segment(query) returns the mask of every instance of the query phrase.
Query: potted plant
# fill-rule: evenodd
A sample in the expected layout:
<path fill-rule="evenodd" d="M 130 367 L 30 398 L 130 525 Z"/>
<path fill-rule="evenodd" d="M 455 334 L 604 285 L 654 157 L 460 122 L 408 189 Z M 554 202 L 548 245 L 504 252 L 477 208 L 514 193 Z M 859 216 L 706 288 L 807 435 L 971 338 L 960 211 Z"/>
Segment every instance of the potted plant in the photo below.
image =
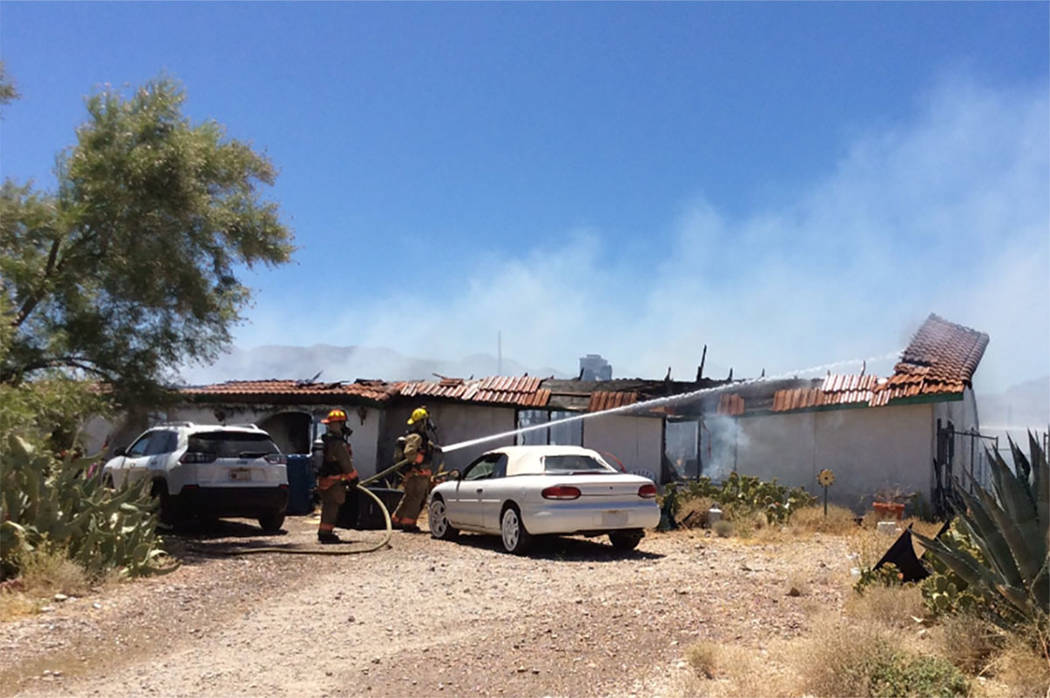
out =
<path fill-rule="evenodd" d="M 903 513 L 907 502 L 911 495 L 896 487 L 879 490 L 880 491 L 876 492 L 872 506 L 875 511 L 882 516 L 887 517 L 891 516 L 899 521 L 903 519 Z"/>

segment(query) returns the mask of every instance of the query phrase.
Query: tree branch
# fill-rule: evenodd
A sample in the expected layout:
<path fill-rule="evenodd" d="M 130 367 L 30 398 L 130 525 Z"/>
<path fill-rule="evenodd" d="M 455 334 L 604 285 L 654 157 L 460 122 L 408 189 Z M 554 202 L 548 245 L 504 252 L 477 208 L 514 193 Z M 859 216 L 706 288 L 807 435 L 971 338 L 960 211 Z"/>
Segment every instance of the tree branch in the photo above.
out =
<path fill-rule="evenodd" d="M 49 254 L 47 263 L 38 287 L 37 292 L 33 294 L 25 301 L 12 322 L 12 326 L 17 328 L 24 322 L 43 298 L 46 284 L 48 280 L 55 268 L 57 257 L 61 243 L 60 239 L 55 239 L 52 244 Z"/>

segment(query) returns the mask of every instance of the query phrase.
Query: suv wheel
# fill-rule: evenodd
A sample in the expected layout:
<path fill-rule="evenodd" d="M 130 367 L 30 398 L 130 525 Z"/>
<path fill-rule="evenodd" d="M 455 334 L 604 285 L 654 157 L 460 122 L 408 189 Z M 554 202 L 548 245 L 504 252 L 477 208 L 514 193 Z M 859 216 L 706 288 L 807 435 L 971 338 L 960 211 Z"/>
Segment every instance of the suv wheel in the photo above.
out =
<path fill-rule="evenodd" d="M 285 513 L 281 511 L 269 513 L 263 516 L 259 517 L 258 521 L 262 529 L 266 532 L 271 533 L 275 533 L 280 531 L 285 519 Z"/>

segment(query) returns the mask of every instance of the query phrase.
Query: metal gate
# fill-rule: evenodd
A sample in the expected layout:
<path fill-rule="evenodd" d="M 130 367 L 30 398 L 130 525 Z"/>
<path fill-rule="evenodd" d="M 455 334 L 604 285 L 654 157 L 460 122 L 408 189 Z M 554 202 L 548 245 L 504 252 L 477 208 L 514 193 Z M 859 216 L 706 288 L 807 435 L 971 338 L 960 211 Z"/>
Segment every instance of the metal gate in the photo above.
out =
<path fill-rule="evenodd" d="M 967 431 L 956 430 L 952 422 L 937 419 L 936 452 L 934 462 L 934 473 L 933 506 L 935 515 L 943 517 L 949 515 L 957 508 L 963 506 L 953 487 L 960 487 L 972 494 L 976 484 L 987 488 L 990 474 L 988 459 L 984 448 L 991 447 L 997 451 L 1000 437 L 980 434 L 975 427 Z"/>

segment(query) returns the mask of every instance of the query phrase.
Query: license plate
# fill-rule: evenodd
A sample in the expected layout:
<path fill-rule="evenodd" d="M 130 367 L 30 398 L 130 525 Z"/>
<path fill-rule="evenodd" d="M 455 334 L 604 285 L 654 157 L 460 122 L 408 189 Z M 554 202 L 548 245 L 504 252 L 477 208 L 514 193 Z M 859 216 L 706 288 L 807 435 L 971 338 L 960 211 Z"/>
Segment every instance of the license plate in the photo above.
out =
<path fill-rule="evenodd" d="M 235 468 L 230 470 L 230 479 L 238 481 L 251 481 L 251 468 Z"/>
<path fill-rule="evenodd" d="M 625 526 L 628 521 L 628 514 L 624 511 L 617 511 L 606 511 L 602 512 L 602 526 Z"/>

